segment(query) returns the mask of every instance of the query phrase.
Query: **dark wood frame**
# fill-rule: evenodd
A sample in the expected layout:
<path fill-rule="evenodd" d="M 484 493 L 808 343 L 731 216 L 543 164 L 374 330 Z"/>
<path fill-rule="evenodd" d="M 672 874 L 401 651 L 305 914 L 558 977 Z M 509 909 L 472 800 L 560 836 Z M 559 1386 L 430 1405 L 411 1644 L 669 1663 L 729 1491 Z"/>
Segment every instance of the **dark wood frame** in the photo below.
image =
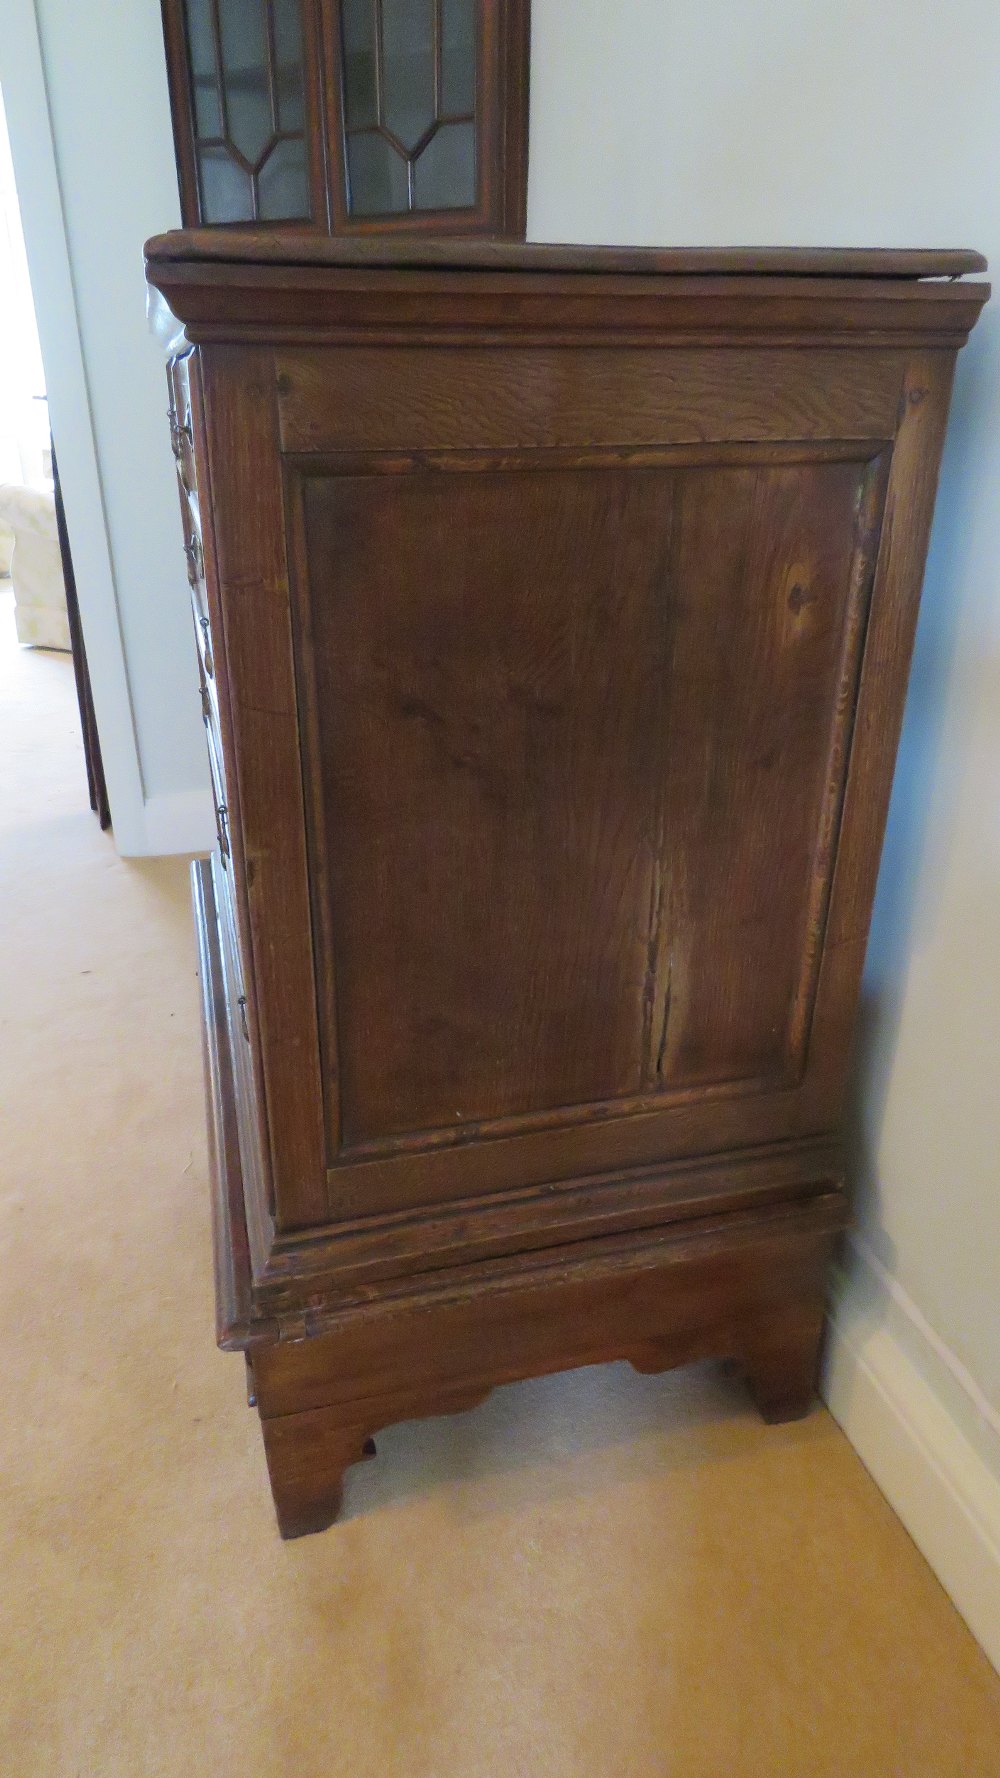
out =
<path fill-rule="evenodd" d="M 282 230 L 309 228 L 334 235 L 486 235 L 523 240 L 526 224 L 530 39 L 530 0 L 480 0 L 482 36 L 477 66 L 477 202 L 474 208 L 411 212 L 404 215 L 359 216 L 348 213 L 341 79 L 339 0 L 300 0 L 306 85 L 306 139 L 309 156 L 311 207 L 310 217 L 265 225 Z M 235 229 L 248 224 L 204 223 L 197 163 L 197 142 L 184 0 L 161 0 L 163 27 L 183 226 Z"/>

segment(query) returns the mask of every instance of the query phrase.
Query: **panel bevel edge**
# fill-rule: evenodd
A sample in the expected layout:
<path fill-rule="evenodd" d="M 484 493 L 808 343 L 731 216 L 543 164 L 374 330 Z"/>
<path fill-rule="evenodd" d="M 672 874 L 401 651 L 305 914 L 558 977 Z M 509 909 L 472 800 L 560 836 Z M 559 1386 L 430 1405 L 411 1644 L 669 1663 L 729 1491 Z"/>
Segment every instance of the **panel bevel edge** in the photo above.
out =
<path fill-rule="evenodd" d="M 317 1030 L 323 1115 L 324 1160 L 329 1198 L 329 1174 L 341 1150 L 340 1047 L 332 905 L 327 875 L 326 813 L 316 765 L 320 758 L 319 714 L 316 692 L 315 656 L 310 605 L 304 499 L 304 476 L 300 460 L 281 453 L 280 464 L 285 511 L 292 666 L 300 725 L 299 747 L 308 878 L 313 929 L 316 940 L 313 947 Z"/>
<path fill-rule="evenodd" d="M 859 699 L 867 632 L 873 598 L 892 457 L 892 443 L 887 441 L 879 450 L 860 460 L 868 464 L 855 529 L 850 569 L 850 586 L 845 608 L 833 712 L 831 718 L 824 793 L 817 826 L 803 944 L 800 948 L 802 964 L 789 1016 L 788 1031 L 789 1072 L 800 1086 L 808 1069 L 813 1020 L 824 951 L 843 808 L 846 796 L 853 733 Z"/>
<path fill-rule="evenodd" d="M 872 463 L 893 444 L 891 437 L 861 435 L 852 437 L 722 439 L 656 444 L 606 444 L 452 447 L 309 448 L 282 446 L 282 461 L 290 486 L 301 499 L 301 484 L 314 478 L 400 476 L 434 473 L 471 476 L 480 473 L 534 473 L 547 470 L 684 469 L 699 468 L 820 466 L 845 462 Z"/>
<path fill-rule="evenodd" d="M 901 391 L 898 427 L 892 450 L 849 755 L 822 957 L 813 1013 L 813 1032 L 821 1031 L 824 1053 L 835 1060 L 810 1082 L 806 1115 L 824 1124 L 835 1125 L 842 1116 L 862 974 L 906 696 L 936 490 L 947 425 L 956 351 L 939 345 L 933 351 L 917 353 L 908 361 Z M 905 524 L 897 524 L 898 512 L 905 512 Z"/>

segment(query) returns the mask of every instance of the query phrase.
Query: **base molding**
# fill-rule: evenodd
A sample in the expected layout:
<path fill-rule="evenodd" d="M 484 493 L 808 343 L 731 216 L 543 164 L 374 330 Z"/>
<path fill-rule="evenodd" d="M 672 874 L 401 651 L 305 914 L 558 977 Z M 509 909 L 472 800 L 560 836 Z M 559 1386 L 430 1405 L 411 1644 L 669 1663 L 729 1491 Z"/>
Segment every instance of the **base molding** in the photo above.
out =
<path fill-rule="evenodd" d="M 649 1374 L 707 1357 L 730 1357 L 742 1370 L 762 1416 L 771 1423 L 801 1418 L 814 1403 L 822 1320 L 822 1273 L 830 1242 L 814 1240 L 791 1247 L 784 1257 L 795 1281 L 786 1293 L 775 1288 L 743 1303 L 738 1280 L 728 1276 L 730 1255 L 721 1252 L 716 1277 L 729 1300 L 720 1316 L 692 1317 L 688 1290 L 699 1291 L 712 1278 L 692 1276 L 675 1302 L 671 1268 L 647 1265 L 622 1275 L 616 1292 L 609 1278 L 578 1278 L 567 1288 L 527 1278 L 517 1299 L 496 1305 L 475 1298 L 408 1313 L 378 1330 L 373 1351 L 355 1316 L 346 1316 L 340 1333 L 255 1348 L 248 1358 L 279 1528 L 286 1539 L 326 1528 L 339 1516 L 346 1468 L 375 1454 L 375 1435 L 390 1424 L 460 1412 L 479 1404 L 497 1384 L 618 1358 Z M 761 1247 L 760 1270 L 767 1273 L 769 1257 Z M 691 1258 L 698 1271 L 711 1260 Z"/>
<path fill-rule="evenodd" d="M 374 1435 L 392 1423 L 465 1410 L 503 1383 L 619 1358 L 649 1373 L 712 1357 L 736 1360 L 765 1419 L 776 1422 L 804 1416 L 814 1399 L 824 1306 L 824 1279 L 833 1241 L 842 1222 L 842 1201 L 832 1194 L 804 1205 L 719 1220 L 703 1229 L 665 1230 L 638 1243 L 587 1242 L 557 1265 L 530 1265 L 484 1287 L 471 1278 L 462 1289 L 383 1302 L 343 1311 L 319 1332 L 255 1345 L 247 1352 L 280 1530 L 285 1538 L 324 1528 L 338 1515 L 346 1467 L 371 1454 Z"/>
<path fill-rule="evenodd" d="M 980 1418 L 979 1449 L 966 1435 L 956 1415 L 932 1381 L 941 1362 L 940 1342 L 929 1343 L 922 1317 L 896 1284 L 888 1291 L 877 1260 L 859 1239 L 848 1244 L 845 1265 L 836 1272 L 821 1391 L 828 1407 L 994 1666 L 1000 1671 L 1000 1437 Z M 987 1450 L 996 1438 L 997 1466 L 987 1460 Z M 969 1400 L 969 1413 L 980 1414 L 979 1403 Z M 954 1376 L 962 1370 L 954 1360 L 949 1368 Z"/>

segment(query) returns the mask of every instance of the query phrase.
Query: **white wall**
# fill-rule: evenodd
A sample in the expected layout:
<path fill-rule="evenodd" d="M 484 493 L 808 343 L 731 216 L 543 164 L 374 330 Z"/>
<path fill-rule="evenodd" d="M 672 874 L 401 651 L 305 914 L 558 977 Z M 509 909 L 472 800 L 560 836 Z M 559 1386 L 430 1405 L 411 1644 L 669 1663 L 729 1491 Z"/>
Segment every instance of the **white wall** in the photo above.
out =
<path fill-rule="evenodd" d="M 973 246 L 989 255 L 1000 282 L 1000 6 L 989 0 L 689 0 L 533 0 L 532 120 L 529 231 L 532 238 L 616 242 Z M 1000 500 L 1000 291 L 960 358 L 906 721 L 867 970 L 856 1105 L 855 1178 L 860 1238 L 846 1263 L 860 1318 L 890 1325 L 974 1452 L 1000 1481 Z"/>
<path fill-rule="evenodd" d="M 162 355 L 146 328 L 142 246 L 147 236 L 178 223 L 179 213 L 159 10 L 156 2 L 123 5 L 117 0 L 35 0 L 64 216 L 141 775 L 145 820 L 127 850 L 187 850 L 211 844 L 212 827 L 189 603 L 166 415 L 167 396 Z M 73 539 L 73 518 L 67 486 L 67 507 Z M 80 593 L 86 623 L 87 586 Z"/>
<path fill-rule="evenodd" d="M 44 376 L 19 213 L 4 110 L 0 92 L 0 482 L 36 483 L 46 478 L 45 454 L 49 445 Z"/>

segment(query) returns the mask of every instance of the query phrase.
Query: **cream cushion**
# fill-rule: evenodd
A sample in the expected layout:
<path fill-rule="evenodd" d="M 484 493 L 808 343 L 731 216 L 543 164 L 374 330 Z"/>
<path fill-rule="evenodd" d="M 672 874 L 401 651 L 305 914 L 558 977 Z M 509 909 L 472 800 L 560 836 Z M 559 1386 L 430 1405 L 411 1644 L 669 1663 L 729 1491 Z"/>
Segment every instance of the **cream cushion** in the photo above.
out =
<path fill-rule="evenodd" d="M 14 545 L 9 564 L 15 599 L 15 620 L 18 639 L 23 644 L 69 651 L 70 641 L 66 599 L 56 523 L 54 494 L 51 485 L 33 487 L 5 483 L 0 486 L 0 525 L 13 533 Z"/>

